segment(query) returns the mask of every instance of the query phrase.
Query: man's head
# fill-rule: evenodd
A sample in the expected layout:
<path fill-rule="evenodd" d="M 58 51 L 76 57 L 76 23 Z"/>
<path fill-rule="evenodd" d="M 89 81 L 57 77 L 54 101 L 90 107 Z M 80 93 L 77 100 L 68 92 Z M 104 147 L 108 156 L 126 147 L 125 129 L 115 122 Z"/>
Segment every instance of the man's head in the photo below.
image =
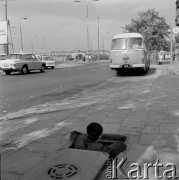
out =
<path fill-rule="evenodd" d="M 93 140 L 97 140 L 102 133 L 103 131 L 103 129 L 101 125 L 97 123 L 93 122 L 94 123 L 90 123 L 87 127 L 87 133 L 89 138 Z"/>

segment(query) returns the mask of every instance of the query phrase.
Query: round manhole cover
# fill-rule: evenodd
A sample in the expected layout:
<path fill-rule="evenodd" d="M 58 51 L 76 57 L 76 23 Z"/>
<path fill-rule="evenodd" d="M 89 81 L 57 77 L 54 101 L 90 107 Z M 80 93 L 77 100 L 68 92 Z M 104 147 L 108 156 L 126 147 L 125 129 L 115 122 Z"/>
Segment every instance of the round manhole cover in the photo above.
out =
<path fill-rule="evenodd" d="M 51 179 L 58 180 L 65 180 L 75 176 L 79 174 L 80 172 L 80 168 L 76 165 L 68 163 L 62 163 L 64 164 L 60 164 L 54 165 L 48 168 L 47 173 L 47 174 Z"/>

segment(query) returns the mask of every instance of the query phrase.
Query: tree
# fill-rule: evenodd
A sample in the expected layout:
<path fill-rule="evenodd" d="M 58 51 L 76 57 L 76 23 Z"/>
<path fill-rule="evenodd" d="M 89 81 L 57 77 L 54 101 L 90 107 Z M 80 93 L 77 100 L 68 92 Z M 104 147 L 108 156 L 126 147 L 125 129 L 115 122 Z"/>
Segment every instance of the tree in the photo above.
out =
<path fill-rule="evenodd" d="M 138 17 L 134 19 L 132 17 L 131 22 L 131 23 L 122 28 L 124 29 L 124 32 L 132 32 L 141 33 L 144 37 L 145 40 L 148 45 L 150 50 L 160 50 L 169 51 L 170 47 L 170 43 L 169 40 L 167 40 L 169 37 L 168 30 L 170 27 L 166 22 L 165 18 L 159 16 L 159 13 L 154 10 L 156 9 L 150 9 L 145 12 L 140 12 L 138 13 Z"/>

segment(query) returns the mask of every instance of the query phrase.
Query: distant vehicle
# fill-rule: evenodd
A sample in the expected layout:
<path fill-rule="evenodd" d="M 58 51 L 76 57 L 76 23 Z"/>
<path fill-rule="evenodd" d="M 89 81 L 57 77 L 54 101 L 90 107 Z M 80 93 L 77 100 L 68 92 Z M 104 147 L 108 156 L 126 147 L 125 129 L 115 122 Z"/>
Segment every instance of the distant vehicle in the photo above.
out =
<path fill-rule="evenodd" d="M 77 61 L 81 60 L 84 61 L 88 58 L 87 57 L 84 53 L 74 53 L 74 59 Z M 89 58 L 91 58 L 90 55 Z"/>
<path fill-rule="evenodd" d="M 78 53 L 73 53 L 65 56 L 64 59 L 64 61 L 68 60 L 73 61 L 84 61 L 88 58 L 87 57 L 84 53 L 78 52 L 80 53 L 76 52 Z"/>
<path fill-rule="evenodd" d="M 42 73 L 45 72 L 45 63 L 37 60 L 36 56 L 33 54 L 25 54 L 19 53 L 17 54 L 10 54 L 7 58 L 7 59 L 0 62 L 0 67 L 6 74 L 7 75 L 11 74 L 11 72 L 20 72 L 22 74 L 26 74 L 30 72 L 32 70 L 40 70 Z"/>
<path fill-rule="evenodd" d="M 4 60 L 8 57 L 7 56 L 6 54 L 0 54 L 0 60 Z"/>
<path fill-rule="evenodd" d="M 46 68 L 49 68 L 54 69 L 55 65 L 55 61 L 52 57 L 48 56 L 42 56 L 40 60 L 46 64 Z"/>
<path fill-rule="evenodd" d="M 71 54 L 69 54 L 64 57 L 64 61 L 69 61 L 67 60 L 73 61 L 74 59 Z"/>
<path fill-rule="evenodd" d="M 123 34 L 119 34 L 113 37 L 111 45 L 110 56 L 111 63 L 110 66 L 111 69 L 116 71 L 117 75 L 119 75 L 124 72 L 125 72 L 130 69 L 134 69 L 135 70 L 139 69 L 143 70 L 144 73 L 147 73 L 149 71 L 150 65 L 149 52 L 147 46 L 147 45 L 144 41 L 144 39 L 142 35 L 137 33 L 121 33 Z"/>
<path fill-rule="evenodd" d="M 166 51 L 159 51 L 158 54 L 158 64 L 160 65 L 165 62 L 165 59 L 166 61 L 171 59 L 171 53 Z"/>
<path fill-rule="evenodd" d="M 171 53 L 169 52 L 165 52 L 165 56 L 164 54 L 165 59 L 171 59 Z"/>

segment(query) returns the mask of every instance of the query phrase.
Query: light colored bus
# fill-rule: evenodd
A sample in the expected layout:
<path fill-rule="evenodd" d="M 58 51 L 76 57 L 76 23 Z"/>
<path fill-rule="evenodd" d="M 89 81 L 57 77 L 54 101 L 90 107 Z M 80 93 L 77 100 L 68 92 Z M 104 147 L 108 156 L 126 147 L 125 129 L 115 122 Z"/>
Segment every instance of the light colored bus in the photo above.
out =
<path fill-rule="evenodd" d="M 149 71 L 150 67 L 150 63 L 149 52 L 147 46 L 147 45 L 144 41 L 144 39 L 142 35 L 137 33 L 123 33 L 121 34 L 115 35 L 112 39 L 110 54 L 110 58 L 111 62 L 110 67 L 111 69 L 116 71 L 117 75 L 119 75 L 129 70 L 129 69 L 133 69 L 135 70 L 139 69 L 146 73 Z"/>

